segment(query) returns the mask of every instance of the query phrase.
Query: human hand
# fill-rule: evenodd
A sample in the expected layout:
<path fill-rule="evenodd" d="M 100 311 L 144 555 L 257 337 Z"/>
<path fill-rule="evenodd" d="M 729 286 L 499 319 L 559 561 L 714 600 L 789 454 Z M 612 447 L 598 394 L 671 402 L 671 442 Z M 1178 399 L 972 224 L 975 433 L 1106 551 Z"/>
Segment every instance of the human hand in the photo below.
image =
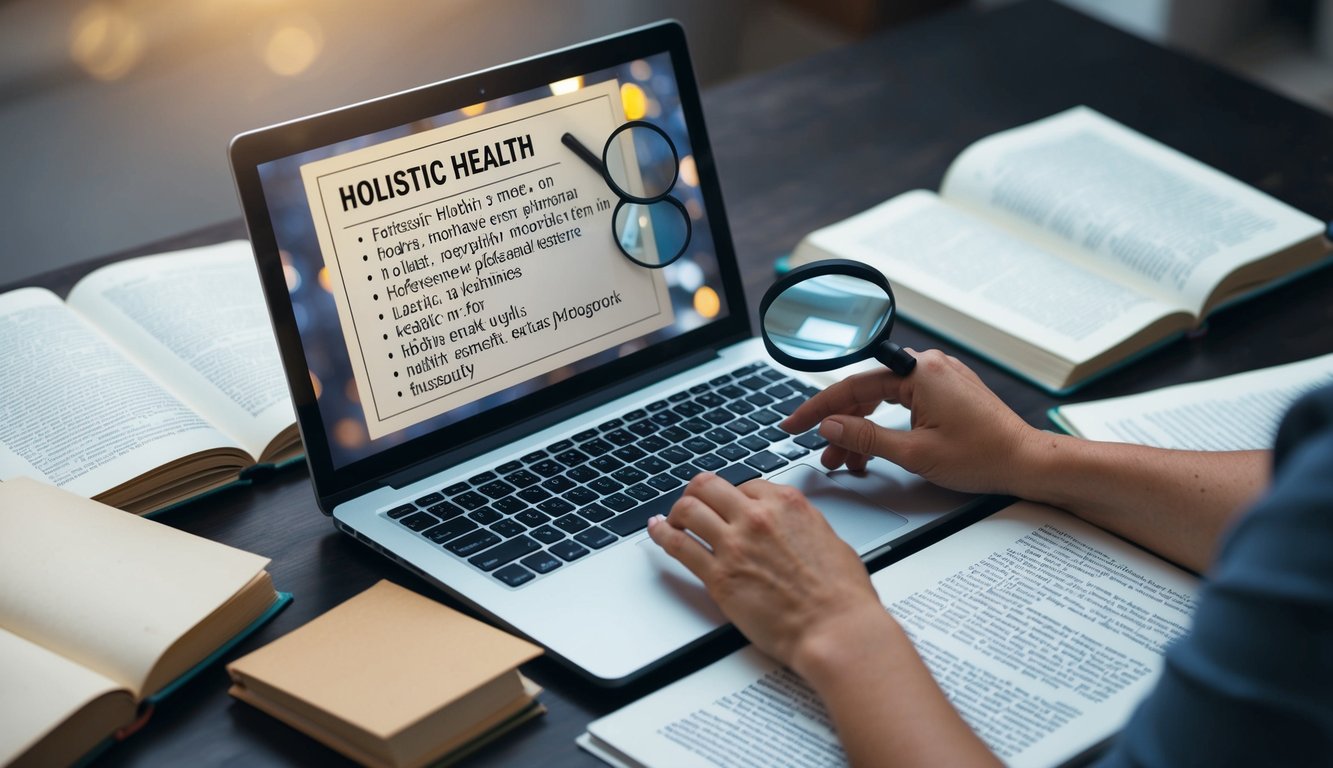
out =
<path fill-rule="evenodd" d="M 709 472 L 694 477 L 667 517 L 649 519 L 650 538 L 702 580 L 713 600 L 749 639 L 762 650 L 801 673 L 801 660 L 840 637 L 874 635 L 893 623 L 881 605 L 859 558 L 797 489 L 756 479 L 737 487 Z"/>
<path fill-rule="evenodd" d="M 886 369 L 854 375 L 817 394 L 801 406 L 778 426 L 789 432 L 798 433 L 820 424 L 820 434 L 830 442 L 821 459 L 830 470 L 845 464 L 850 470 L 863 471 L 870 456 L 880 456 L 943 487 L 966 492 L 1012 493 L 1014 480 L 1022 476 L 1022 464 L 1038 433 L 994 395 L 967 366 L 935 349 L 913 355 L 919 360 L 913 372 L 903 378 Z M 882 402 L 897 403 L 911 409 L 911 431 L 885 429 L 865 418 Z"/>

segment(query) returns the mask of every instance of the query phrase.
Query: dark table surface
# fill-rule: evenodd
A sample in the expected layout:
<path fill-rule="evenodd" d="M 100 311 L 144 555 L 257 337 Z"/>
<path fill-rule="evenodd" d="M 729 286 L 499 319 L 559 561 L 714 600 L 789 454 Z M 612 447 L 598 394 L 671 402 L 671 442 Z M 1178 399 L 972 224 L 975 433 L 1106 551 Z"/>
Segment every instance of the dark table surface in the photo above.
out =
<path fill-rule="evenodd" d="M 703 100 L 751 311 L 773 275 L 773 261 L 808 233 L 912 188 L 936 189 L 949 163 L 968 144 L 989 134 L 1083 103 L 1328 222 L 1333 219 L 1333 120 L 1191 58 L 1159 48 L 1048 2 L 1029 2 L 989 12 L 966 10 L 945 14 L 812 59 L 712 89 Z M 162 522 L 272 558 L 273 581 L 297 598 L 282 614 L 231 654 L 232 659 L 295 628 L 384 577 L 449 603 L 430 586 L 340 533 L 318 512 L 305 469 L 297 466 L 253 487 L 233 489 L 172 511 Z M 1078 400 L 1108 397 L 1303 359 L 1333 350 L 1333 270 L 1324 269 L 1211 318 L 1206 332 L 1171 344 L 1081 391 Z M 164 702 L 145 729 L 100 757 L 101 764 L 267 765 L 347 762 L 327 748 L 226 695 L 226 673 L 219 664 Z M 733 633 L 627 689 L 600 690 L 546 659 L 527 664 L 523 671 L 547 690 L 541 697 L 550 712 L 469 758 L 468 765 L 597 765 L 573 743 L 588 722 L 720 656 L 741 642 Z M 901 344 L 918 348 L 940 347 L 974 367 L 985 382 L 1032 424 L 1050 428 L 1044 411 L 1061 401 L 910 324 L 895 334 Z M 94 266 L 135 255 L 245 236 L 238 220 L 30 280 L 63 293 Z"/>

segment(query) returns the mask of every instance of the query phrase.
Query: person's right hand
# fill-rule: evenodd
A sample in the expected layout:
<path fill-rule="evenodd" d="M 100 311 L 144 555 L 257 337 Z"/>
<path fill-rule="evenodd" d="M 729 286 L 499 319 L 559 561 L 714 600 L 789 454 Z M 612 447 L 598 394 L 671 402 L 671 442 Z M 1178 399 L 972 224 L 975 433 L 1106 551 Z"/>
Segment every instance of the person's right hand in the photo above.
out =
<path fill-rule="evenodd" d="M 863 471 L 869 456 L 880 456 L 941 486 L 965 492 L 1012 493 L 1012 481 L 1024 472 L 1023 461 L 1041 433 L 1028 425 L 985 386 L 976 374 L 956 359 L 933 349 L 917 355 L 917 367 L 903 378 L 885 369 L 854 375 L 813 396 L 778 426 L 791 433 L 800 433 L 820 424 L 820 434 L 829 441 L 821 461 L 831 470 L 844 464 L 853 471 Z M 865 418 L 882 402 L 898 403 L 911 410 L 911 431 L 886 429 Z"/>

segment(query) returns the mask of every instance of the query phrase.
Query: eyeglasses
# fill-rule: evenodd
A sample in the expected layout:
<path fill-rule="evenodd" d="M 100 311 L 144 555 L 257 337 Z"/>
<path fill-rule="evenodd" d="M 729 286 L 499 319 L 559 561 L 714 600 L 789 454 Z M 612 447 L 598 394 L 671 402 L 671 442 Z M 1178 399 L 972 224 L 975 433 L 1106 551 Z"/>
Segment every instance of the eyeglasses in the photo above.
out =
<path fill-rule="evenodd" d="M 636 264 L 652 269 L 663 268 L 674 262 L 685 252 L 692 235 L 692 224 L 684 205 L 670 193 L 679 175 L 680 164 L 677 148 L 664 130 L 647 121 L 629 121 L 616 128 L 607 139 L 600 159 L 569 132 L 562 136 L 562 143 L 601 175 L 618 200 L 612 215 L 612 237 L 620 251 Z"/>

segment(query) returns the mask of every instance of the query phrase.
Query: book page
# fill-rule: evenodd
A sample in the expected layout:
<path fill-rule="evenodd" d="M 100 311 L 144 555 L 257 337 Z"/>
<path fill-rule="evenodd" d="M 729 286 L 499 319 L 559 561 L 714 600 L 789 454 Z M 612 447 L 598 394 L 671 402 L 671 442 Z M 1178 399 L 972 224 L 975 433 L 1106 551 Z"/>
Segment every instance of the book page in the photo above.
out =
<path fill-rule="evenodd" d="M 158 659 L 172 644 L 253 580 L 267 566 L 267 559 L 150 521 L 27 479 L 0 482 L 0 582 L 0 626 L 114 680 L 139 698 L 150 692 L 142 689 Z"/>
<path fill-rule="evenodd" d="M 0 765 L 8 766 L 46 737 L 69 743 L 53 744 L 26 755 L 24 765 L 53 764 L 80 757 L 118 727 L 126 725 L 134 718 L 135 706 L 132 697 L 113 681 L 21 637 L 0 628 L 0 680 L 4 683 L 0 698 Z M 62 724 L 80 712 L 80 721 L 61 728 Z"/>
<path fill-rule="evenodd" d="M 1013 766 L 1049 766 L 1071 758 L 1117 732 L 1157 678 L 1166 644 L 1186 631 L 1194 605 L 1197 580 L 1165 562 L 1067 514 L 1023 501 L 871 576 L 882 602 L 904 627 L 930 670 L 963 718 L 1004 762 Z M 589 734 L 612 754 L 646 766 L 741 766 L 774 764 L 775 754 L 788 766 L 843 766 L 846 759 L 822 704 L 801 678 L 748 647 L 588 726 Z"/>
<path fill-rule="evenodd" d="M 1089 268 L 1051 254 L 950 204 L 930 192 L 915 190 L 811 235 L 805 242 L 824 252 L 865 262 L 881 270 L 895 286 L 902 286 L 973 319 L 1050 350 L 1066 360 L 1081 361 L 1120 342 L 1173 309 L 1166 304 Z M 899 296 L 900 311 L 911 318 L 915 312 L 909 296 Z"/>
<path fill-rule="evenodd" d="M 206 247 L 133 259 L 101 268 L 81 280 L 70 293 L 66 302 L 113 338 L 141 364 L 215 426 L 230 435 L 256 459 L 275 435 L 296 421 L 249 244 L 242 240 Z"/>
<path fill-rule="evenodd" d="M 1099 263 L 1120 270 L 1126 280 L 1151 288 L 1198 315 L 1214 287 L 1233 269 L 1317 236 L 1324 229 L 1320 221 L 1085 107 L 1076 107 L 1051 117 L 979 140 L 957 157 L 941 186 L 941 195 L 1036 240 L 1054 239 L 1089 255 Z"/>
<path fill-rule="evenodd" d="M 0 480 L 24 476 L 40 479 L 87 497 L 101 494 L 172 460 L 205 451 L 234 446 L 234 442 L 217 430 L 131 361 L 116 346 L 47 290 L 29 287 L 0 296 L 0 412 Z"/>
<path fill-rule="evenodd" d="M 1222 451 L 1271 449 L 1281 420 L 1292 404 L 1307 392 L 1333 383 L 1333 354 L 1307 360 L 1205 381 L 1178 385 L 1145 393 L 1060 407 L 1052 418 L 1072 433 L 1089 439 L 1140 444 L 1165 448 Z"/>

